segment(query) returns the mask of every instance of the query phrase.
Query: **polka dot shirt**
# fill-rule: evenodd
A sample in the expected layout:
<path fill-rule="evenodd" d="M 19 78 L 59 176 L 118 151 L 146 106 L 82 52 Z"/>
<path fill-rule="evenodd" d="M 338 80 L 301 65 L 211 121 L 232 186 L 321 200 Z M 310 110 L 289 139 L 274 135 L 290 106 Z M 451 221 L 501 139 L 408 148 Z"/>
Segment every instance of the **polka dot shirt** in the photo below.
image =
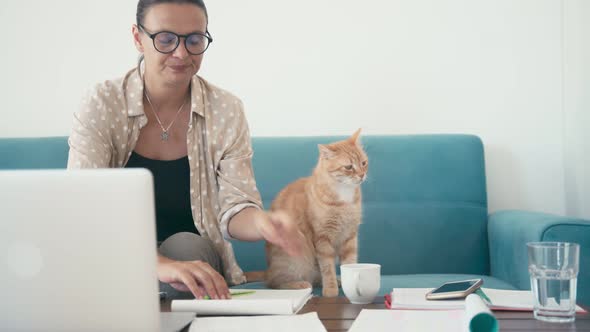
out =
<path fill-rule="evenodd" d="M 247 206 L 263 208 L 251 165 L 252 153 L 249 131 L 242 104 L 238 98 L 195 75 L 191 82 L 191 118 L 187 135 L 187 144 L 190 169 L 190 184 L 191 206 L 194 223 L 201 235 L 210 238 L 224 263 L 224 274 L 228 283 L 237 284 L 245 282 L 244 273 L 237 264 L 226 226 L 231 217 Z M 143 102 L 143 81 L 135 68 L 128 72 L 125 77 L 96 85 L 83 100 L 79 111 L 74 114 L 74 121 L 69 141 L 70 149 L 68 163 L 68 169 L 95 168 L 120 168 L 125 166 L 137 142 L 140 131 L 147 123 Z"/>

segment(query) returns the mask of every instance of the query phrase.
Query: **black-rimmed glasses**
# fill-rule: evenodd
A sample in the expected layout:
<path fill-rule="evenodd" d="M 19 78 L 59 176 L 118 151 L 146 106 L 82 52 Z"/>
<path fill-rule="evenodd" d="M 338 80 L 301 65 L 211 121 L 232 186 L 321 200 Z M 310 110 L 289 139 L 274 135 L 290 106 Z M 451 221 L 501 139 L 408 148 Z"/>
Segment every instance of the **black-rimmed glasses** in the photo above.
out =
<path fill-rule="evenodd" d="M 155 49 L 161 53 L 166 54 L 170 54 L 176 50 L 180 43 L 180 39 L 184 37 L 184 44 L 187 51 L 193 55 L 199 55 L 205 52 L 213 40 L 208 30 L 205 34 L 197 32 L 185 35 L 181 35 L 168 31 L 162 31 L 151 34 L 141 24 L 137 25 L 152 39 Z"/>

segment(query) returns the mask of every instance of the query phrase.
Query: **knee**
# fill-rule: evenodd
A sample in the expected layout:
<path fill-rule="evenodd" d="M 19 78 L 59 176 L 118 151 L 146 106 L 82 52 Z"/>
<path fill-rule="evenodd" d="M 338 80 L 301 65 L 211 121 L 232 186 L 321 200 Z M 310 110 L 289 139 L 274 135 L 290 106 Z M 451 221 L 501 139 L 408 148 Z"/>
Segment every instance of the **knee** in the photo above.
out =
<path fill-rule="evenodd" d="M 180 232 L 169 237 L 160 245 L 159 250 L 161 254 L 171 259 L 182 261 L 203 260 L 203 256 L 215 253 L 211 241 L 196 234 L 188 232 Z"/>

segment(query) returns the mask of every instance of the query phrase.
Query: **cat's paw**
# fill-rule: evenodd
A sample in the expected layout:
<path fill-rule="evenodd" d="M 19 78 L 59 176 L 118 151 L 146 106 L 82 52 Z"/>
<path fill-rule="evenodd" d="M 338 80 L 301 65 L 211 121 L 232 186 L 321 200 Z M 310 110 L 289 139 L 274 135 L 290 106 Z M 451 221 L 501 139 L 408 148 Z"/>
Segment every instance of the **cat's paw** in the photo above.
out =
<path fill-rule="evenodd" d="M 338 296 L 339 291 L 337 287 L 324 287 L 322 291 L 322 296 L 325 297 L 334 297 Z"/>

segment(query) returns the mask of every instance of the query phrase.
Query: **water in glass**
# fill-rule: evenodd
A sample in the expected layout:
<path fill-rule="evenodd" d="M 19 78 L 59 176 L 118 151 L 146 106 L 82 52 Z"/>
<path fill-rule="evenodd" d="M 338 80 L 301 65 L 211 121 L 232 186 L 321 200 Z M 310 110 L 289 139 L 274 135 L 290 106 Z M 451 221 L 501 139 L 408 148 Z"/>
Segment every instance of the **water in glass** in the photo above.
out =
<path fill-rule="evenodd" d="M 575 320 L 576 297 L 577 274 L 573 269 L 563 270 L 553 270 L 541 269 L 531 266 L 529 270 L 531 279 L 531 285 L 535 299 L 535 308 L 534 315 L 536 319 L 552 322 L 571 322 Z"/>

